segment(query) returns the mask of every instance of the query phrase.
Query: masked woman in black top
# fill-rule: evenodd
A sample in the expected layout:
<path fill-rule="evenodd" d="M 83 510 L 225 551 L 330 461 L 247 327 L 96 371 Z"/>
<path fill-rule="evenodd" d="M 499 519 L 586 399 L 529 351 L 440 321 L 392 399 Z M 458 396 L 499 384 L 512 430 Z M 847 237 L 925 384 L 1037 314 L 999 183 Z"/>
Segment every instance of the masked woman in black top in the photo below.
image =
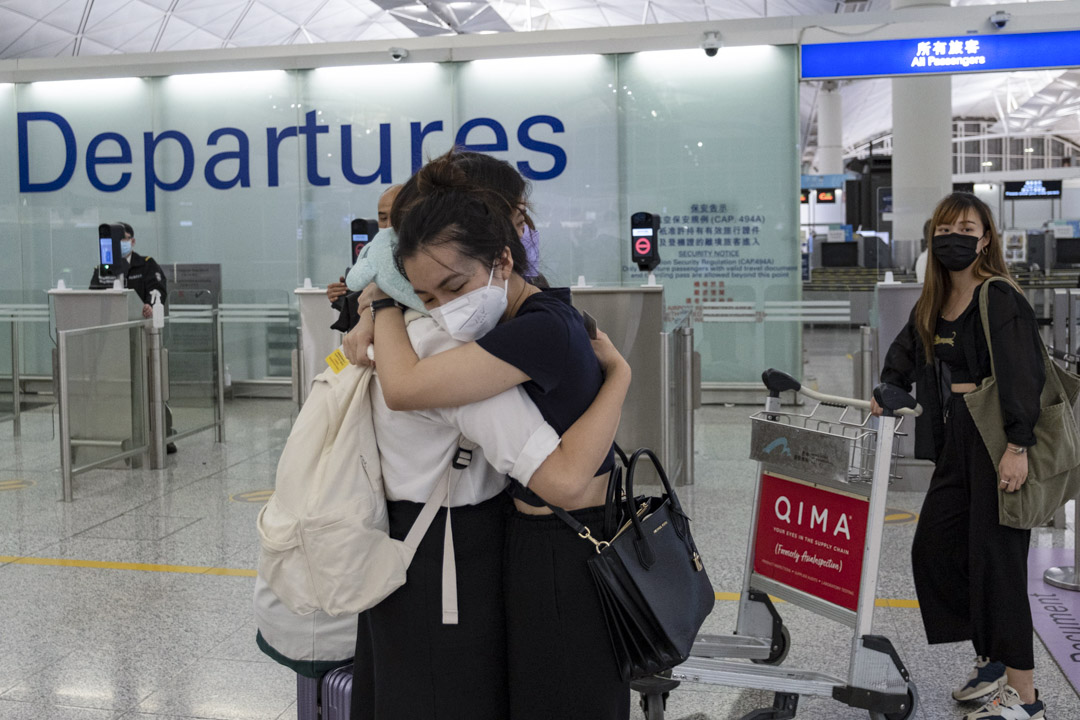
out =
<path fill-rule="evenodd" d="M 918 523 L 912 550 L 913 575 L 927 637 L 930 644 L 972 640 L 977 656 L 975 666 L 967 680 L 952 693 L 957 701 L 970 701 L 994 692 L 987 705 L 964 716 L 969 720 L 998 717 L 1020 720 L 1045 717 L 1034 686 L 1033 627 L 1027 596 L 1027 561 L 1030 533 L 998 524 L 998 488 L 1015 493 L 1025 482 L 1028 471 L 1027 449 L 1035 443 L 1034 428 L 1039 416 L 1039 398 L 1045 378 L 1037 324 L 1032 309 L 1005 266 L 1001 241 L 988 206 L 970 193 L 952 193 L 937 206 L 932 217 L 933 233 L 924 287 L 910 319 L 888 350 L 880 380 L 909 390 L 914 381 L 924 412 L 916 424 L 916 456 L 935 461 L 935 468 Z M 963 398 L 991 374 L 992 353 L 1009 447 L 1001 457 L 990 457 Z M 987 347 L 979 307 L 981 284 L 993 276 L 1009 280 L 989 285 L 988 314 L 992 347 Z"/>
<path fill-rule="evenodd" d="M 520 384 L 546 420 L 560 435 L 590 408 L 606 380 L 580 315 L 572 306 L 568 288 L 541 289 L 524 277 L 528 257 L 512 222 L 521 208 L 477 185 L 460 165 L 469 158 L 455 151 L 430 162 L 415 175 L 416 199 L 406 204 L 404 189 L 391 212 L 402 215 L 395 258 L 437 324 L 464 345 L 419 360 L 407 339 L 401 313 L 388 308 L 375 314 L 374 353 L 386 405 L 396 410 L 423 410 L 475 402 Z M 553 718 L 587 718 L 591 720 L 627 720 L 630 713 L 630 685 L 621 679 L 599 601 L 586 561 L 595 554 L 594 546 L 545 509 L 515 496 L 515 509 L 507 520 L 503 560 L 503 590 L 506 612 L 510 714 L 497 720 L 549 720 Z M 598 539 L 604 539 L 604 500 L 614 456 L 610 449 L 588 478 L 575 479 L 544 499 L 566 509 Z M 629 366 L 619 366 L 615 382 L 629 384 Z"/>

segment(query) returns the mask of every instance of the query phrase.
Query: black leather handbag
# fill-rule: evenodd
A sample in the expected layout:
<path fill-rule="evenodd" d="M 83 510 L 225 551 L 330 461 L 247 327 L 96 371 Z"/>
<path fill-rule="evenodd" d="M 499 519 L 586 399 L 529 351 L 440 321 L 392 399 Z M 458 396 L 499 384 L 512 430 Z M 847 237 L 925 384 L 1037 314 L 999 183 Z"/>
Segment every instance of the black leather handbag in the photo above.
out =
<path fill-rule="evenodd" d="M 622 679 L 631 680 L 660 672 L 686 661 L 701 625 L 713 608 L 715 595 L 690 531 L 690 518 L 685 514 L 660 462 L 651 450 L 642 448 L 635 452 L 629 461 L 625 476 L 625 493 L 609 492 L 608 504 L 625 504 L 617 509 L 626 521 L 610 541 L 595 541 L 598 553 L 588 563 L 602 602 L 607 627 Z M 664 494 L 659 497 L 634 497 L 633 478 L 638 461 L 645 455 L 651 460 L 663 484 Z"/>

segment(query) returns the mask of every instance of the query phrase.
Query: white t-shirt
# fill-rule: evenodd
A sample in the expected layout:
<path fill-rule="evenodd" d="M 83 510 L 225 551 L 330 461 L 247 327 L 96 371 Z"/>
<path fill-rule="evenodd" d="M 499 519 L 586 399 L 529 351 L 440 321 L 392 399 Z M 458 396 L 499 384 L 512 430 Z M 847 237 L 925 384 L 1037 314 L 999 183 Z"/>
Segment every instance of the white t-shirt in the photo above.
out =
<path fill-rule="evenodd" d="M 925 279 L 925 276 L 928 259 L 928 250 L 923 250 L 917 258 L 915 265 L 915 271 L 918 283 L 923 283 Z"/>
<path fill-rule="evenodd" d="M 478 444 L 471 463 L 451 489 L 450 504 L 454 506 L 476 504 L 492 498 L 506 487 L 508 474 L 526 485 L 535 471 L 558 445 L 560 438 L 519 385 L 483 401 L 458 407 L 418 411 L 392 411 L 386 405 L 376 373 L 371 386 L 373 416 L 387 499 L 424 502 L 453 459 L 460 433 Z M 418 356 L 422 358 L 462 345 L 442 330 L 430 318 L 424 317 L 408 323 L 408 334 Z"/>

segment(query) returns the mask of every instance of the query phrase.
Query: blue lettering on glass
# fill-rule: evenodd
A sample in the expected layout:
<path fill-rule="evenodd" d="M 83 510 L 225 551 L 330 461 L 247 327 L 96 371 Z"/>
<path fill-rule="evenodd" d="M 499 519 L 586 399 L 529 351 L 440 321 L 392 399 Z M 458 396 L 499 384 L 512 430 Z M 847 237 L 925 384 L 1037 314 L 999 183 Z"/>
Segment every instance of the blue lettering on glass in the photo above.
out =
<path fill-rule="evenodd" d="M 123 189 L 129 184 L 131 177 L 131 172 L 122 172 L 118 180 L 111 184 L 101 181 L 97 172 L 97 165 L 104 164 L 130 164 L 132 160 L 132 154 L 130 145 L 126 139 L 118 133 L 106 132 L 95 136 L 88 145 L 86 155 L 86 169 L 89 182 L 96 189 L 103 192 L 116 192 Z M 116 142 L 121 152 L 118 156 L 99 156 L 98 150 L 102 143 L 107 141 Z"/>
<path fill-rule="evenodd" d="M 477 152 L 500 152 L 509 150 L 507 134 L 502 125 L 493 119 L 481 117 L 467 121 L 460 127 L 455 139 L 455 145 L 464 149 Z M 476 127 L 488 127 L 494 132 L 494 141 L 489 143 L 468 143 L 468 134 Z"/>
<path fill-rule="evenodd" d="M 73 127 L 62 115 L 45 111 L 17 112 L 19 187 L 20 193 L 53 192 L 62 189 L 73 179 L 80 152 Z M 145 210 L 156 211 L 157 191 L 176 192 L 189 185 L 195 170 L 195 150 L 188 136 L 177 130 L 143 133 L 143 159 Z M 222 127 L 212 131 L 206 139 L 207 148 L 214 148 L 225 139 L 233 141 L 207 158 L 203 168 L 203 176 L 208 186 L 220 190 L 251 186 L 251 146 L 248 134 L 236 127 Z M 304 125 L 265 129 L 268 187 L 280 185 L 280 154 L 282 143 L 287 139 L 304 137 L 307 183 L 316 186 L 331 185 L 331 177 L 318 174 L 318 135 L 330 134 L 330 126 L 317 123 L 317 110 L 305 114 Z M 133 156 L 130 140 L 117 132 L 102 132 L 90 140 L 85 151 L 85 170 L 89 184 L 100 192 L 117 192 L 131 185 L 132 172 L 125 170 L 111 183 L 100 177 L 101 165 L 131 165 Z M 517 128 L 517 140 L 522 149 L 550 156 L 551 169 L 536 169 L 531 161 L 518 161 L 517 168 L 529 180 L 548 180 L 560 176 L 567 167 L 567 154 L 562 146 L 533 137 L 534 128 L 542 126 L 552 133 L 565 133 L 562 120 L 550 115 L 536 115 L 525 119 Z M 357 185 L 392 182 L 392 127 L 388 122 L 379 125 L 379 165 L 371 174 L 359 174 L 353 154 L 353 125 L 340 126 L 341 168 L 345 181 Z M 508 135 L 503 125 L 494 119 L 481 117 L 465 121 L 454 136 L 458 144 L 471 150 L 483 152 L 509 151 Z M 32 160 L 47 154 L 39 151 L 43 145 L 54 145 L 57 130 L 62 140 L 63 167 L 55 177 L 43 179 L 33 173 Z M 415 173 L 423 163 L 423 144 L 428 134 L 444 132 L 444 122 L 438 121 L 410 123 L 411 172 Z M 170 181 L 159 176 L 158 146 L 169 141 L 178 144 L 182 159 L 178 177 Z M 469 143 L 469 135 L 482 126 L 494 133 L 491 143 Z M 39 153 L 33 153 L 32 136 L 38 143 Z M 229 176 L 230 164 L 236 162 L 235 171 Z"/>
<path fill-rule="evenodd" d="M 330 178 L 318 175 L 318 166 L 317 135 L 329 133 L 329 125 L 317 125 L 316 110 L 311 110 L 305 114 L 305 125 L 299 129 L 300 133 L 305 135 L 306 141 L 306 165 L 308 182 L 314 186 L 330 186 Z"/>
<path fill-rule="evenodd" d="M 518 128 L 518 143 L 526 149 L 551 155 L 554 161 L 552 167 L 547 171 L 535 171 L 528 162 L 518 162 L 517 167 L 523 176 L 531 180 L 547 180 L 558 176 L 566 169 L 567 157 L 565 151 L 562 147 L 549 143 L 536 140 L 529 135 L 529 131 L 533 126 L 542 124 L 550 126 L 553 133 L 563 133 L 565 129 L 563 124 L 557 117 L 546 115 L 538 115 L 527 118 Z"/>
<path fill-rule="evenodd" d="M 298 136 L 298 127 L 287 127 L 280 130 L 272 127 L 266 129 L 267 145 L 267 164 L 268 184 L 271 188 L 279 186 L 279 149 L 281 141 L 286 138 Z"/>
<path fill-rule="evenodd" d="M 411 174 L 415 174 L 423 164 L 423 158 L 422 149 L 424 138 L 430 133 L 443 131 L 443 121 L 435 121 L 425 125 L 419 122 L 412 122 L 410 126 L 411 130 Z"/>
<path fill-rule="evenodd" d="M 353 164 L 352 141 L 352 126 L 347 124 L 341 126 L 341 163 L 343 175 L 347 181 L 353 184 L 363 185 L 373 183 L 377 178 L 384 184 L 390 184 L 392 175 L 391 144 L 391 126 L 387 123 L 382 123 L 380 127 L 380 158 L 379 167 L 369 175 L 360 175 L 356 173 Z"/>
<path fill-rule="evenodd" d="M 194 166 L 194 151 L 190 141 L 185 134 L 172 130 L 162 132 L 156 138 L 152 132 L 144 132 L 145 207 L 148 212 L 156 210 L 156 188 L 166 191 L 178 191 L 188 184 L 193 174 Z M 183 157 L 183 165 L 178 179 L 173 182 L 163 182 L 157 177 L 155 165 L 155 155 L 157 147 L 163 140 L 175 140 L 180 146 Z"/>
<path fill-rule="evenodd" d="M 69 123 L 60 115 L 50 112 L 19 112 L 17 116 L 18 133 L 19 173 L 20 192 L 49 192 L 61 189 L 71 180 L 75 169 L 77 153 L 74 133 Z M 59 129 L 64 142 L 65 154 L 65 164 L 60 174 L 53 181 L 35 183 L 31 181 L 30 163 L 29 122 L 51 122 Z"/>
<path fill-rule="evenodd" d="M 248 136 L 243 131 L 236 128 L 224 127 L 213 131 L 209 136 L 207 142 L 208 146 L 215 146 L 223 136 L 233 136 L 237 141 L 237 151 L 225 151 L 214 154 L 207 162 L 204 169 L 204 176 L 207 183 L 212 188 L 222 190 L 228 189 L 238 185 L 242 187 L 250 187 L 250 157 Z M 238 161 L 237 171 L 234 177 L 226 180 L 219 178 L 216 172 L 217 165 L 222 162 L 234 159 Z"/>
<path fill-rule="evenodd" d="M 890 40 L 804 45 L 801 49 L 802 79 L 813 79 L 1019 70 L 1035 68 L 1074 67 L 1080 65 L 1080 31 L 1052 32 Z"/>

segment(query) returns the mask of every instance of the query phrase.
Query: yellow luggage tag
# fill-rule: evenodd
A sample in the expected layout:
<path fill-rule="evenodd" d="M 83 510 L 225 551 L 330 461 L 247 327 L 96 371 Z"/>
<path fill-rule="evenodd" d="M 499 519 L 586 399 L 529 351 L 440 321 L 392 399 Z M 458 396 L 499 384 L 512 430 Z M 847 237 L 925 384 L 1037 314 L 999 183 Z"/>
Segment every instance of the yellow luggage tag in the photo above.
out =
<path fill-rule="evenodd" d="M 342 349 L 340 346 L 324 359 L 329 367 L 335 374 L 339 374 L 343 369 L 349 365 L 349 361 L 344 354 Z"/>

